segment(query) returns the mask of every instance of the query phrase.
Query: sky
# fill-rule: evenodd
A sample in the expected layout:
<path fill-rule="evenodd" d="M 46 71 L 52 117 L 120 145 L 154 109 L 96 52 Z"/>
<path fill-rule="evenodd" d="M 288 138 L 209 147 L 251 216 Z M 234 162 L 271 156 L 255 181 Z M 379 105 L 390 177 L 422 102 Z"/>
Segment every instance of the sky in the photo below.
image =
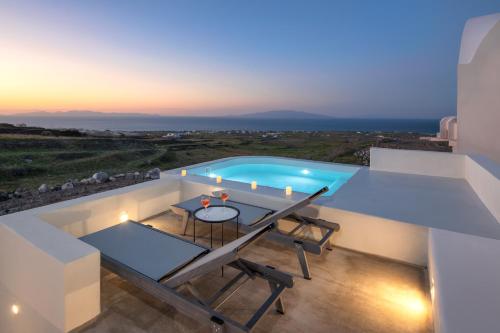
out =
<path fill-rule="evenodd" d="M 39 111 L 91 110 L 105 112 L 138 112 L 168 115 L 230 115 L 281 109 L 305 111 L 341 117 L 400 118 L 436 118 L 456 113 L 456 72 L 461 34 L 466 20 L 471 17 L 500 12 L 500 0 L 379 0 L 279 1 L 275 0 L 125 1 L 100 0 L 72 1 L 22 1 L 0 0 L 0 114 Z"/>

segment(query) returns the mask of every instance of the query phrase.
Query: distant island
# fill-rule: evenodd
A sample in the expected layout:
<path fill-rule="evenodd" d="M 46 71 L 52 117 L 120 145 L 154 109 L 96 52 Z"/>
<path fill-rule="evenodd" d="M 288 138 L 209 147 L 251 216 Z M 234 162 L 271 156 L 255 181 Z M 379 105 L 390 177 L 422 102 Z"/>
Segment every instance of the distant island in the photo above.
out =
<path fill-rule="evenodd" d="M 232 116 L 235 117 L 241 118 L 266 119 L 332 119 L 332 117 L 324 115 L 300 111 L 288 110 L 275 110 L 273 111 L 261 112 Z"/>
<path fill-rule="evenodd" d="M 103 112 L 87 110 L 71 110 L 67 111 L 60 111 L 56 112 L 42 111 L 38 111 L 18 114 L 4 115 L 2 116 L 29 117 L 47 117 L 82 118 L 111 117 L 177 117 L 174 115 L 165 115 L 144 113 Z M 252 119 L 333 119 L 333 117 L 324 115 L 300 111 L 290 110 L 274 110 L 263 112 L 251 113 L 239 115 L 224 115 L 219 117 L 222 117 Z"/>
<path fill-rule="evenodd" d="M 31 112 L 16 114 L 4 115 L 4 116 L 27 117 L 72 117 L 76 118 L 95 117 L 142 117 L 146 116 L 157 117 L 160 115 L 153 114 L 131 113 L 104 112 L 93 111 L 87 110 L 71 110 L 69 111 L 56 111 L 58 112 L 40 111 Z"/>

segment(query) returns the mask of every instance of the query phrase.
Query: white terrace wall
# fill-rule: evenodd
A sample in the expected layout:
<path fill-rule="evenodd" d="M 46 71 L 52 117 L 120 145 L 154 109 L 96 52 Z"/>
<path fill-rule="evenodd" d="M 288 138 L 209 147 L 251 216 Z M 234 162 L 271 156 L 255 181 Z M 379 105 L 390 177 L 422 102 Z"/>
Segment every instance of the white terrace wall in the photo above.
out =
<path fill-rule="evenodd" d="M 9 297 L 18 304 L 22 304 L 21 316 L 9 316 L 0 323 L 0 332 L 24 333 L 22 329 L 13 332 L 12 327 L 27 327 L 11 322 L 17 319 L 26 322 L 37 322 L 53 328 L 59 332 L 68 332 L 97 316 L 100 311 L 100 256 L 96 249 L 75 238 L 119 223 L 120 214 L 126 211 L 130 219 L 140 220 L 167 210 L 170 205 L 179 201 L 179 180 L 170 175 L 162 179 L 63 202 L 22 212 L 0 217 L 0 288 L 7 289 Z M 28 310 L 34 315 L 27 317 Z"/>
<path fill-rule="evenodd" d="M 490 239 L 443 230 L 429 229 L 429 275 L 433 305 L 435 333 L 444 333 L 499 332 L 500 297 L 500 266 L 497 261 L 500 256 L 500 240 Z"/>
<path fill-rule="evenodd" d="M 465 166 L 465 178 L 486 206 L 497 220 L 500 224 L 500 165 L 482 156 L 473 155 L 471 156 L 467 156 Z"/>
<path fill-rule="evenodd" d="M 435 176 L 457 178 L 461 179 L 465 177 L 465 155 L 426 151 L 396 149 L 376 148 L 370 148 L 370 170 L 383 171 L 413 174 L 429 176 Z"/>
<path fill-rule="evenodd" d="M 5 318 L 0 324 L 0 331 L 5 332 L 20 333 L 24 331 L 5 331 L 4 327 L 26 327 L 16 325 L 15 320 L 21 320 L 39 326 L 40 322 L 48 323 L 59 332 L 66 332 L 82 324 L 98 315 L 100 311 L 100 257 L 98 251 L 82 242 L 28 214 L 19 214 L 19 219 L 11 218 L 3 218 L 0 226 L 0 285 L 7 290 L 13 302 L 21 307 L 19 316 Z M 31 308 L 35 316 L 25 316 Z"/>
<path fill-rule="evenodd" d="M 438 152 L 375 148 L 371 148 L 370 153 L 370 170 L 384 171 L 433 176 L 457 178 L 465 179 L 473 189 L 486 207 L 500 223 L 500 168 L 498 164 L 483 156 Z"/>
<path fill-rule="evenodd" d="M 354 250 L 421 266 L 427 266 L 427 228 L 419 226 L 337 209 L 321 205 L 322 198 L 317 200 L 317 205 L 311 205 L 300 212 L 307 216 L 324 219 L 328 221 L 337 222 L 341 225 L 340 231 L 334 235 L 333 241 L 335 245 Z M 230 188 L 230 195 L 232 200 L 238 201 L 277 210 L 285 207 L 292 203 L 291 199 L 284 196 L 282 191 L 268 191 L 268 189 L 250 190 L 248 186 L 243 186 L 238 190 Z M 203 183 L 186 180 L 182 180 L 181 195 L 183 200 L 203 194 L 208 194 L 220 188 L 214 184 Z M 302 197 L 297 194 L 292 200 L 298 200 Z"/>
<path fill-rule="evenodd" d="M 120 222 L 120 216 L 124 213 L 128 214 L 129 219 L 139 221 L 168 210 L 170 205 L 180 201 L 180 182 L 176 177 L 166 176 L 159 180 L 126 187 L 115 190 L 52 205 L 50 210 L 45 210 L 37 215 L 44 221 L 76 237 L 80 237 L 114 225 Z"/>

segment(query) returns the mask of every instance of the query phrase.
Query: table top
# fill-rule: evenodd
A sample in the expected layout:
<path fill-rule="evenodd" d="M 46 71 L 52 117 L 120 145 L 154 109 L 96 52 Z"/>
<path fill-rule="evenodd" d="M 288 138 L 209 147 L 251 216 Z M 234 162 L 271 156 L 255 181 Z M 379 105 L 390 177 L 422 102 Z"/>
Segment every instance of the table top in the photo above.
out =
<path fill-rule="evenodd" d="M 212 205 L 207 208 L 206 210 L 202 207 L 196 210 L 194 213 L 195 218 L 203 222 L 212 223 L 220 223 L 228 221 L 234 219 L 238 217 L 240 213 L 238 209 L 234 207 L 230 206 Z"/>

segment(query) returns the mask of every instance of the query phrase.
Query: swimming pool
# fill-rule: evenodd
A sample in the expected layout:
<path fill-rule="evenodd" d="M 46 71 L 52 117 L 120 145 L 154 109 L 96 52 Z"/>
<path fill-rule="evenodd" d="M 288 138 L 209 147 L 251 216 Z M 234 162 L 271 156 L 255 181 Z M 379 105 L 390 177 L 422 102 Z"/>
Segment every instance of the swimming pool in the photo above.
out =
<path fill-rule="evenodd" d="M 295 191 L 311 194 L 325 186 L 329 186 L 329 191 L 324 195 L 331 195 L 350 179 L 357 171 L 360 168 L 338 164 L 298 160 L 285 158 L 263 157 L 237 157 L 220 161 L 205 163 L 199 166 L 188 169 L 189 174 L 214 178 L 221 175 L 222 179 L 251 184 L 252 180 L 256 182 L 258 186 L 266 186 L 284 190 L 288 185 Z"/>

